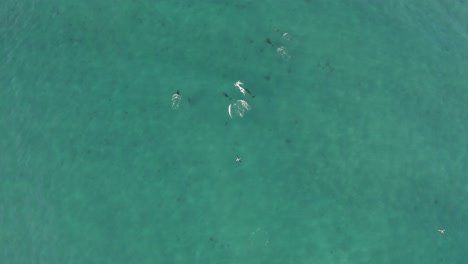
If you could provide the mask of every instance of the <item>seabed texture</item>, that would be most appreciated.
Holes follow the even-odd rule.
[[[466,262],[468,239],[468,110],[467,1],[340,1],[318,0],[296,1],[147,1],[84,1],[2,0],[0,7],[0,263],[66,263],[255,264],[436,263],[458,264]],[[228,105],[244,99],[251,107],[242,117],[228,115]],[[242,94],[234,85],[239,79],[252,94]],[[177,90],[181,91],[177,108],[170,99]],[[444,236],[438,229],[447,229]]]

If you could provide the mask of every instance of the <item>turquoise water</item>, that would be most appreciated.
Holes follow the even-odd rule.
[[[324,263],[461,263],[466,259],[468,204],[468,74],[468,7],[466,1],[311,1],[144,1],[27,1],[5,0],[0,4],[0,180],[0,263]],[[228,115],[228,106],[240,98],[251,104],[243,118]],[[255,97],[242,95],[233,85],[239,79]],[[179,108],[172,109],[171,96],[179,89],[181,98]],[[445,237],[437,230],[446,229]],[[235,162],[238,154],[243,162]]]

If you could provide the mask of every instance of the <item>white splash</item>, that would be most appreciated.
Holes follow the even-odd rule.
[[[290,58],[290,57],[286,50],[284,46],[280,46],[282,47],[277,48],[277,53],[284,59],[285,59],[289,60]]]
[[[232,114],[232,110],[234,110],[234,111],[238,116],[243,117],[245,113],[245,111],[249,111],[251,109],[249,105],[246,101],[242,100],[238,100],[237,102],[229,105],[228,108],[228,112],[230,117],[233,118]]]
[[[172,107],[173,109],[177,109],[179,106],[181,100],[181,96],[177,93],[176,93],[172,95]]]
[[[240,80],[238,81],[233,85],[238,88],[241,93],[245,96],[246,92],[246,90],[242,87],[240,86],[243,85],[243,84]]]

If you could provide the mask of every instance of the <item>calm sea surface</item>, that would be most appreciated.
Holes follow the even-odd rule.
[[[468,1],[417,0],[353,1],[306,0],[302,1],[213,1],[172,0],[168,1],[91,1],[2,0],[0,10],[0,263],[70,263],[253,264],[436,263],[459,264],[467,260],[468,234]],[[233,84],[240,80],[247,94],[243,95]],[[447,230],[443,236],[437,229]]]

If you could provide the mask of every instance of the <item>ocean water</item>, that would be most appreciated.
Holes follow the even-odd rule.
[[[311,0],[299,1],[185,1],[89,1],[2,0],[0,10],[0,263],[192,263],[248,264],[355,263],[464,263],[468,241],[468,2],[444,0],[342,1]],[[227,112],[240,99],[251,105],[242,117]],[[239,79],[252,94],[243,95],[234,85]],[[179,107],[173,110],[172,97],[179,90]]]

